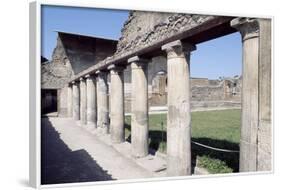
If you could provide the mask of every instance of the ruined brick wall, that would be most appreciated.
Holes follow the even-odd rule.
[[[224,95],[224,90],[222,85],[216,86],[208,86],[210,85],[202,86],[198,86],[196,85],[191,87],[191,100],[194,101],[206,101],[217,100],[221,100]]]
[[[200,86],[205,86],[209,85],[209,82],[208,78],[191,78],[190,85],[193,86],[197,86],[195,85]]]
[[[68,58],[66,55],[61,39],[58,36],[57,41],[57,45],[54,50],[52,55],[52,59],[51,61],[43,62],[41,65],[41,88],[44,89],[58,89],[64,87],[68,80],[73,76],[73,72],[72,67]]]

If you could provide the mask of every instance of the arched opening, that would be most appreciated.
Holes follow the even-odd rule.
[[[41,115],[48,114],[59,111],[58,110],[58,103],[57,90],[55,89],[42,89],[41,92]]]
[[[167,84],[166,85],[167,79],[167,75],[166,71],[160,71],[156,73],[152,80],[152,92],[155,93],[160,94],[164,94],[166,92],[166,88]]]
[[[167,72],[163,70],[156,72],[152,78],[151,87],[152,90],[151,90],[150,105],[151,107],[156,106],[166,106],[167,102]]]

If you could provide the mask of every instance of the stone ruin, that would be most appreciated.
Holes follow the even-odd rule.
[[[60,117],[70,117],[79,122],[81,126],[87,126],[104,133],[110,133],[112,143],[124,143],[124,104],[130,102],[132,115],[131,125],[132,131],[131,137],[132,157],[143,157],[148,155],[148,102],[151,105],[165,103],[168,96],[167,143],[167,176],[191,175],[191,169],[191,137],[190,133],[191,125],[191,106],[210,107],[206,102],[218,102],[218,98],[224,102],[238,102],[239,106],[241,97],[241,131],[239,172],[260,171],[271,171],[271,19],[201,15],[191,14],[132,11],[122,30],[122,35],[119,41],[58,32],[61,41],[63,46],[58,45],[55,51],[60,55],[58,59],[54,55],[51,63],[42,65],[42,89],[50,90],[54,86],[58,91],[58,112]],[[189,69],[191,52],[196,50],[196,44],[217,38],[237,31],[241,32],[243,47],[243,70],[242,77],[225,78],[221,80],[191,79]],[[158,66],[159,60],[163,60],[167,67],[163,66]],[[128,101],[129,93],[132,98]],[[168,84],[165,88],[166,82],[168,78]],[[240,87],[243,81],[243,88]],[[57,65],[55,60],[59,60]]]

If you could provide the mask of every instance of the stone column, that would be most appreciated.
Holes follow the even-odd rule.
[[[73,94],[72,90],[72,86],[70,83],[68,86],[68,94],[67,107],[68,117],[72,117],[73,113],[73,99],[72,94]]]
[[[191,175],[191,124],[190,101],[190,93],[191,95],[190,86],[190,52],[196,49],[194,45],[185,43],[185,44],[178,40],[162,46],[162,50],[165,50],[167,53],[167,63],[168,85],[168,104],[167,127],[167,176],[176,176]]]
[[[231,26],[239,30],[242,36],[243,50],[243,55],[242,92],[242,114],[241,118],[242,122],[241,126],[240,149],[239,171],[242,172],[257,171],[257,141],[258,119],[258,106],[259,98],[258,94],[259,84],[258,85],[259,79],[258,75],[259,73],[259,29],[257,19],[245,18],[237,18],[231,21]]]
[[[86,115],[87,99],[86,86],[86,82],[84,78],[80,78],[80,123],[81,125],[85,125],[87,124]]]
[[[272,124],[271,101],[272,103],[271,96],[271,91],[272,87],[271,80],[272,75],[271,72],[271,47],[272,43],[271,34],[271,19],[258,19],[259,23],[259,31],[260,29],[259,36],[259,116],[258,139],[258,148],[257,161],[258,159],[257,168],[258,171],[270,171],[272,168]]]
[[[147,73],[147,65],[148,61],[140,58],[136,56],[129,59],[127,63],[131,63],[132,74],[131,91],[132,100],[131,105],[131,110],[132,114],[131,119],[131,137],[132,153],[134,157],[143,157],[148,155],[148,134],[149,130],[148,123],[148,96]]]
[[[97,111],[96,94],[96,82],[95,77],[90,75],[86,75],[87,97],[87,117],[86,115],[87,121],[87,126],[92,129],[96,129],[97,125]]]
[[[110,69],[111,78],[110,99],[110,129],[111,139],[113,143],[120,143],[125,141],[124,119],[124,78],[123,71],[125,67],[123,66],[122,66],[111,65],[107,68]]]
[[[107,78],[108,72],[99,70],[95,73],[98,75],[97,95],[97,111],[98,109],[97,118],[97,127],[98,131],[104,134],[110,133],[109,132],[109,112],[108,93],[108,89]]]
[[[80,93],[79,89],[78,82],[74,81],[75,82],[72,82],[73,98],[73,119],[76,121],[80,120]]]

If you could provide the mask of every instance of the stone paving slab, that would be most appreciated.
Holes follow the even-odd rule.
[[[155,152],[143,158],[134,158],[131,154],[131,145],[128,141],[118,144],[111,144],[110,134],[102,134],[97,130],[84,126],[70,118],[61,118],[52,117],[48,118],[43,118],[42,121],[47,120],[51,125],[59,134],[61,140],[74,152],[83,150],[89,154],[92,160],[94,160],[98,166],[110,176],[110,178],[104,180],[121,179],[138,179],[156,177],[165,177],[167,165],[166,159],[166,155],[161,153]],[[199,170],[201,168],[195,168],[194,174],[197,175],[207,174],[207,172]],[[92,162],[88,160],[79,159],[77,162],[86,162],[84,164],[91,166]],[[95,172],[95,167],[93,167],[92,172]],[[57,167],[62,167],[58,165]]]
[[[167,167],[165,158],[149,154],[148,156],[141,158],[134,158],[131,153],[131,144],[128,142],[126,142],[118,144],[112,144],[111,142],[110,135],[108,134],[101,134],[96,130],[92,130],[86,127],[81,127],[86,130],[98,138],[99,140],[112,147],[125,157],[132,160],[134,162],[143,168],[153,173],[153,176],[157,177],[161,177],[166,176],[166,169]]]
[[[149,178],[154,176],[153,173],[145,169],[139,165],[131,159],[126,157],[119,152],[113,147],[103,142],[96,136],[83,129],[83,127],[77,125],[72,119],[64,118],[48,118],[55,130],[60,133],[60,137],[67,146],[73,151],[84,149],[97,163],[102,169],[106,171],[111,175],[113,179],[134,179]]]

